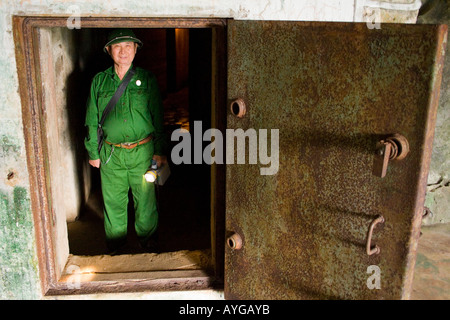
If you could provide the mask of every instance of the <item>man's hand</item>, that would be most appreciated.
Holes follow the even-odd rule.
[[[100,166],[100,159],[95,159],[97,160],[89,160],[89,164],[94,167],[97,168],[101,167]]]
[[[154,160],[157,162],[157,166],[158,168],[163,164],[167,163],[167,158],[166,156],[155,155],[153,156],[153,160]]]

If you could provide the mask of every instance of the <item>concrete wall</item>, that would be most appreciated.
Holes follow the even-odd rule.
[[[428,190],[425,205],[431,210],[432,214],[423,220],[423,225],[429,225],[439,223],[450,223],[450,42],[447,42],[447,53],[445,60],[441,90],[441,94],[436,123],[435,136],[430,172],[428,180]],[[428,1],[421,11],[417,23],[439,23],[450,24],[450,8],[447,0],[441,0],[437,1]]]
[[[81,118],[83,114],[83,103],[73,97],[80,94],[75,91],[81,91],[81,86],[74,83],[74,76],[79,68],[79,56],[75,40],[76,34],[67,28],[42,28],[40,32],[40,64],[42,84],[42,92],[45,109],[44,120],[46,124],[46,136],[48,148],[49,178],[51,187],[52,209],[54,213],[55,226],[54,239],[58,273],[64,268],[69,254],[69,250],[66,221],[74,221],[77,217],[82,206],[86,201],[90,185],[89,172],[83,147],[83,140],[78,136],[83,130]]]
[[[374,20],[414,23],[420,6],[420,0],[403,0],[382,2],[365,0],[262,0],[167,0],[163,1],[117,0],[102,1],[98,0],[67,1],[63,0],[2,0],[0,4],[0,44],[2,51],[0,62],[2,69],[0,76],[0,196],[0,299],[35,299],[42,298],[35,244],[35,239],[32,215],[30,204],[30,195],[21,109],[11,21],[12,15],[68,15],[72,14],[104,16],[202,17],[222,17],[240,19],[303,20],[330,21],[371,21],[376,24]],[[373,9],[381,4],[382,10]]]

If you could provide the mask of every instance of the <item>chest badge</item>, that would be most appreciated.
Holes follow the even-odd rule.
[[[140,86],[141,85],[141,81],[139,80],[137,80],[136,83],[137,86]]]

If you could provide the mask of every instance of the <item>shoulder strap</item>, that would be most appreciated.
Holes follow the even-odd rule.
[[[115,93],[108,103],[103,112],[99,125],[102,126],[108,114],[117,103],[121,96],[125,90],[131,79],[135,73],[135,69],[131,68],[122,82],[119,86]]]

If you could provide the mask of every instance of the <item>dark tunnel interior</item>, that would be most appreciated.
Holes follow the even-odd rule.
[[[164,104],[164,126],[169,147],[167,157],[171,171],[171,175],[164,185],[157,188],[157,194],[159,214],[159,246],[161,252],[206,249],[211,248],[211,228],[210,224],[211,208],[211,167],[206,164],[184,164],[174,165],[170,158],[170,151],[178,141],[170,141],[171,133],[178,128],[188,129],[193,127],[193,121],[202,121],[203,128],[211,128],[211,54],[212,34],[211,29],[133,29],[136,35],[144,44],[138,51],[133,64],[148,70],[156,75]],[[82,29],[76,31],[74,44],[81,49],[77,52],[79,61],[68,82],[68,113],[72,120],[72,140],[76,146],[78,162],[82,163],[88,159],[83,142],[85,130],[84,125],[85,107],[92,77],[97,73],[112,66],[112,59],[102,51],[109,29]],[[99,170],[91,168],[91,192],[76,221],[68,223],[68,233],[70,253],[76,255],[92,255],[107,254],[103,228],[102,205]],[[142,253],[134,232],[133,202],[130,191],[128,210],[128,243],[122,253]],[[190,138],[194,139],[193,131]],[[83,111],[79,113],[81,105]]]

